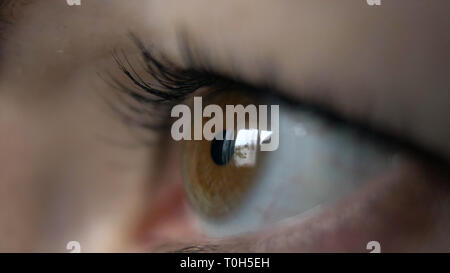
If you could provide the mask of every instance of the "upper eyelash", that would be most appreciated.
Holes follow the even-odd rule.
[[[112,57],[126,78],[126,83],[110,75],[108,83],[115,89],[121,91],[118,95],[121,104],[126,106],[126,111],[124,111],[114,102],[108,101],[108,103],[120,116],[127,124],[136,125],[139,127],[152,130],[157,130],[167,128],[169,124],[168,111],[172,106],[185,100],[188,96],[201,88],[206,87],[217,86],[224,83],[224,79],[212,73],[199,69],[183,69],[172,64],[168,59],[163,56],[156,56],[153,51],[146,47],[136,35],[130,34],[131,39],[139,50],[141,59],[143,63],[146,76],[150,76],[151,81],[145,80],[143,76],[138,73],[123,51],[112,51]],[[134,87],[129,87],[127,83],[131,83]],[[120,99],[123,96],[127,97],[127,99]],[[163,118],[158,118],[158,116],[163,116]]]
[[[184,99],[188,95],[202,87],[213,85],[216,81],[216,76],[206,72],[193,69],[181,69],[175,66],[162,56],[161,59],[164,59],[164,63],[161,61],[147,48],[143,44],[134,34],[129,34],[140,51],[142,59],[145,63],[146,72],[158,83],[156,84],[143,80],[139,74],[135,70],[128,60],[124,53],[123,56],[128,67],[124,64],[115,52],[113,52],[113,57],[121,70],[137,87],[149,94],[156,97],[156,100],[149,97],[144,97],[140,94],[135,94],[145,102],[149,101],[158,103]]]

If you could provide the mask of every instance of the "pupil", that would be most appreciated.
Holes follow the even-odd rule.
[[[218,165],[224,165],[228,163],[231,159],[234,153],[234,140],[227,140],[225,139],[226,135],[226,131],[225,129],[222,133],[222,140],[221,140],[214,138],[211,143],[211,156],[214,162]]]

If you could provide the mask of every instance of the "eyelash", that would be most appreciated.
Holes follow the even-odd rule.
[[[189,95],[202,88],[208,87],[212,90],[218,90],[232,83],[233,81],[201,68],[191,69],[193,68],[184,69],[177,67],[164,56],[156,56],[154,52],[147,48],[136,35],[130,34],[131,39],[139,50],[141,59],[144,63],[144,68],[146,75],[150,77],[152,82],[145,80],[136,70],[123,51],[118,52],[114,50],[112,53],[112,57],[125,77],[128,83],[132,83],[134,87],[129,87],[116,77],[110,75],[107,81],[115,90],[119,90],[118,96],[126,96],[127,100],[121,99],[120,102],[125,103],[126,111],[109,101],[109,105],[116,111],[127,124],[136,125],[144,129],[155,130],[165,129],[170,125],[169,118],[164,118],[160,119],[150,118],[144,119],[138,117],[143,114],[155,111],[159,116],[168,117],[168,113],[173,105],[180,103],[186,99]],[[192,65],[195,61],[190,57],[186,60]],[[189,45],[185,44],[185,48],[187,49]]]
[[[358,133],[372,139],[377,143],[383,143],[391,147],[399,147],[441,168],[446,169],[447,165],[445,158],[433,152],[428,151],[415,143],[370,126],[363,120],[351,120],[343,117],[327,107],[313,102],[298,101],[272,89],[271,80],[260,86],[248,84],[236,77],[232,78],[218,74],[209,67],[207,57],[195,51],[184,33],[180,34],[180,43],[184,60],[188,68],[184,69],[175,65],[164,56],[157,56],[151,49],[147,48],[137,36],[131,33],[130,37],[139,50],[141,58],[144,62],[145,71],[156,83],[151,83],[143,79],[136,71],[122,50],[120,56],[117,51],[112,51],[112,57],[127,80],[133,82],[134,88],[128,87],[115,77],[110,76],[110,85],[128,98],[128,101],[122,100],[128,111],[121,110],[110,103],[113,109],[117,111],[126,123],[148,130],[164,130],[170,127],[169,111],[174,105],[182,102],[193,93],[202,88],[208,87],[210,92],[219,91],[231,86],[238,86],[243,90],[250,92],[265,90],[264,95],[274,96],[289,107],[296,107],[316,113],[333,124],[354,129]],[[149,113],[154,114],[153,109],[162,117],[161,119],[149,118]],[[144,118],[138,118],[143,114]]]
[[[158,99],[154,100],[140,96],[136,92],[135,94],[144,102],[150,102],[148,101],[159,103],[163,102],[176,101],[184,98],[188,95],[203,87],[212,85],[216,81],[215,76],[210,74],[191,69],[182,70],[176,67],[165,58],[165,63],[163,63],[156,58],[148,49],[144,47],[141,41],[137,37],[132,36],[135,43],[138,47],[140,51],[146,67],[146,71],[156,80],[159,86],[145,81],[137,73],[131,65],[125,55],[123,55],[127,63],[131,70],[127,69],[114,52],[113,57],[121,70],[134,84],[149,94],[158,97]]]

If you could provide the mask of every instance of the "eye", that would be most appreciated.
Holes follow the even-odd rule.
[[[317,208],[330,207],[342,200],[355,200],[346,196],[354,194],[364,185],[372,186],[391,174],[404,154],[408,156],[421,154],[421,148],[376,130],[369,129],[360,123],[349,122],[321,108],[285,98],[277,92],[247,84],[243,81],[221,76],[189,58],[186,70],[174,65],[164,58],[162,63],[134,37],[145,64],[145,70],[135,70],[125,56],[117,56],[116,60],[127,81],[113,81],[127,100],[125,120],[147,131],[170,124],[169,120],[156,120],[155,116],[171,116],[170,110],[181,104],[183,109],[191,110],[185,104],[190,105],[195,115],[195,98],[202,94],[204,112],[200,114],[200,128],[211,128],[212,113],[205,114],[207,107],[215,106],[226,111],[228,105],[256,106],[261,108],[278,106],[277,134],[273,134],[272,116],[256,110],[257,120],[265,119],[270,120],[270,130],[252,121],[230,125],[227,120],[224,127],[216,128],[214,133],[200,140],[190,135],[182,141],[181,167],[171,168],[168,172],[182,174],[185,193],[203,232],[210,237],[221,237],[259,230],[287,221],[291,217],[304,218]],[[268,151],[261,148],[275,137],[279,148]],[[155,105],[163,108],[163,115],[154,115]],[[357,202],[349,207],[357,208],[362,198],[356,198]],[[234,139],[226,139],[227,135],[233,135]],[[171,135],[177,141],[183,138]],[[198,54],[185,54],[192,57]],[[366,214],[360,219],[367,219]]]
[[[364,183],[383,175],[392,167],[397,152],[368,134],[353,128],[330,120],[318,113],[285,102],[272,95],[265,95],[231,89],[223,91],[218,95],[204,98],[203,102],[207,105],[217,105],[225,110],[225,105],[274,104],[279,105],[279,148],[273,151],[260,151],[260,128],[248,126],[230,128],[226,125],[213,140],[185,140],[183,156],[183,176],[186,192],[191,205],[197,213],[200,224],[208,236],[226,236],[260,229],[278,222],[284,219],[301,214],[320,206],[327,206],[353,192]],[[237,131],[234,140],[227,140],[223,138],[227,133]],[[203,126],[211,119],[203,117]]]

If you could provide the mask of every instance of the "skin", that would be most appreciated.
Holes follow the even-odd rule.
[[[382,1],[382,6],[368,6],[362,1],[333,1],[321,0],[287,1],[215,1],[199,0],[191,1],[109,0],[83,1],[80,7],[70,7],[62,1],[21,1],[15,5],[6,5],[0,14],[12,23],[2,26],[0,50],[0,251],[65,251],[67,241],[81,241],[82,251],[153,251],[156,244],[149,234],[162,227],[169,232],[160,236],[170,238],[170,242],[156,251],[172,250],[199,243],[197,250],[244,251],[366,251],[365,243],[375,238],[382,242],[383,251],[450,251],[449,184],[447,163],[450,158],[450,130],[448,123],[450,104],[448,13],[449,3],[445,0],[435,0],[432,4],[417,0]],[[250,83],[263,84],[269,73],[274,85],[290,96],[324,105],[348,118],[361,120],[400,138],[405,138],[442,159],[439,166],[422,156],[406,153],[405,160],[393,171],[382,175],[336,205],[242,238],[215,240],[200,238],[189,228],[186,242],[176,241],[182,232],[176,226],[192,224],[182,205],[158,207],[158,196],[181,197],[167,189],[181,184],[181,176],[170,170],[179,168],[176,158],[180,148],[163,137],[161,146],[144,146],[121,120],[109,111],[103,97],[112,95],[111,88],[98,74],[120,75],[111,57],[111,49],[122,49],[129,57],[140,54],[128,37],[130,30],[180,66],[185,66],[176,35],[181,30],[185,31],[198,51],[207,54],[216,71],[226,75],[237,75]],[[163,154],[168,159],[166,164],[158,165]],[[155,217],[161,210],[167,212],[164,217]],[[183,210],[183,217],[175,217],[177,210]]]

